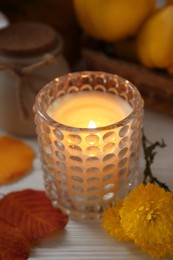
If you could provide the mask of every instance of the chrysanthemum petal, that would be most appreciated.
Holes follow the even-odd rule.
[[[166,245],[169,245],[171,241],[171,236],[173,228],[173,202],[172,193],[166,191],[153,184],[148,184],[145,186],[142,184],[136,188],[126,197],[120,210],[121,224],[127,236],[134,240],[134,242],[142,247],[146,251],[150,252],[149,254],[153,256],[163,255],[162,253],[158,253],[162,247],[164,255],[166,252]]]
[[[116,204],[116,205],[108,207],[104,212],[103,215],[103,220],[102,224],[104,229],[112,236],[118,240],[121,241],[126,241],[130,239],[126,236],[126,235],[120,223],[119,209],[120,209],[122,205],[122,201],[118,201]]]
[[[168,254],[169,250],[169,247],[166,246],[162,244],[155,244],[151,245],[147,244],[142,244],[144,245],[141,245],[142,250],[153,258],[160,259],[163,257],[164,257]]]

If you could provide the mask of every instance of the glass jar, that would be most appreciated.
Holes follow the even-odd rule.
[[[35,135],[35,128],[32,109],[36,94],[45,84],[54,78],[69,72],[69,67],[67,62],[62,53],[62,37],[51,27],[42,23],[28,22],[20,23],[12,24],[0,31],[0,128],[5,130],[10,133],[23,136],[30,136]]]
[[[138,163],[139,149],[141,137],[141,130],[143,123],[143,101],[136,87],[128,81],[116,75],[102,72],[82,72],[78,73],[72,73],[56,79],[48,84],[41,90],[37,96],[35,104],[35,121],[37,126],[38,142],[40,149],[42,164],[44,172],[44,177],[46,192],[55,207],[59,207],[67,214],[76,218],[99,218],[104,208],[115,203],[117,199],[123,199],[128,193],[133,188],[137,185],[138,177]],[[62,97],[69,98],[70,93],[91,93],[94,90],[94,97],[99,93],[110,94],[124,100],[132,109],[129,115],[117,122],[116,117],[117,110],[115,111],[111,105],[111,114],[114,118],[114,123],[106,126],[91,128],[83,128],[66,125],[56,121],[49,116],[47,111],[51,104]],[[74,108],[83,109],[83,105],[79,106],[75,103]],[[95,110],[100,104],[94,103]],[[91,120],[95,111],[90,113]],[[87,98],[90,107],[90,99],[87,94]],[[75,123],[81,118],[74,118]],[[59,111],[62,112],[62,107],[59,107]],[[103,115],[101,113],[101,121]]]

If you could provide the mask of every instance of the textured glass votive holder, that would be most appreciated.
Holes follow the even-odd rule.
[[[54,206],[60,208],[64,213],[76,218],[99,218],[104,208],[108,206],[116,203],[117,199],[121,199],[125,197],[131,189],[135,187],[137,183],[138,173],[138,161],[143,115],[143,101],[136,87],[128,81],[116,75],[102,72],[85,72],[71,73],[56,79],[49,83],[38,93],[34,107],[35,115],[35,120],[38,137],[38,141],[44,175],[45,189],[48,196]],[[54,100],[70,93],[82,92],[80,91],[97,91],[106,92],[120,97],[127,101],[132,108],[132,111],[127,117],[120,121],[110,125],[91,129],[87,128],[79,128],[67,126],[55,121],[47,114],[47,110]]]

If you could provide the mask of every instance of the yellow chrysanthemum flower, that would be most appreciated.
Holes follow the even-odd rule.
[[[172,245],[155,244],[152,245],[148,244],[143,244],[141,247],[143,250],[145,252],[151,256],[152,257],[156,257],[157,260],[158,258],[158,260],[162,258],[163,257],[164,257],[169,254],[170,256],[170,252]]]
[[[169,245],[171,245],[173,225],[173,200],[172,193],[168,192],[161,188],[153,184],[148,184],[145,186],[141,184],[130,193],[125,199],[123,205],[120,210],[121,224],[127,236],[134,240],[135,243],[139,245],[149,254],[158,258],[166,254],[169,250]]]
[[[115,238],[120,241],[126,241],[130,239],[126,236],[126,235],[120,223],[120,220],[119,211],[122,205],[122,201],[118,201],[115,206],[109,207],[103,212],[103,219],[102,223],[103,227],[109,234]]]

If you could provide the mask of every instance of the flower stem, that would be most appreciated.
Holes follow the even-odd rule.
[[[151,168],[151,166],[154,161],[155,155],[158,153],[154,150],[158,147],[162,148],[166,147],[166,146],[163,139],[161,142],[157,141],[155,143],[151,143],[146,137],[143,130],[142,140],[142,144],[143,148],[145,161],[144,178],[143,183],[146,185],[148,182],[156,184],[161,187],[165,189],[166,191],[170,191],[168,187],[165,183],[160,182],[153,174]]]

